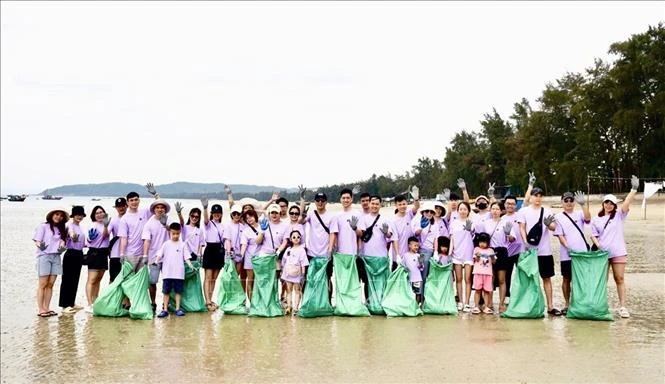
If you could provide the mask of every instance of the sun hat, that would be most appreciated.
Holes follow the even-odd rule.
[[[154,210],[157,205],[163,205],[165,208],[165,213],[167,213],[167,215],[170,211],[170,205],[165,200],[159,199],[154,201],[153,201],[150,206],[150,212],[154,214]]]
[[[50,211],[46,216],[46,221],[49,222],[50,222],[52,217],[56,212],[60,212],[63,215],[64,219],[63,221],[67,221],[69,220],[69,216],[66,210],[62,208],[57,208],[55,209]]]
[[[420,209],[421,212],[429,210],[433,212],[435,212],[435,207],[434,203],[433,203],[429,201],[422,203]]]
[[[485,196],[484,195],[481,195],[477,196],[474,202],[475,202],[476,205],[478,202],[478,200],[483,199],[488,203],[489,203],[489,199]]]

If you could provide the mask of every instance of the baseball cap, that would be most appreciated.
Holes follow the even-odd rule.
[[[238,204],[234,204],[231,208],[231,213],[235,213],[234,212],[238,213],[242,213],[242,207]]]
[[[221,205],[217,204],[213,204],[211,208],[211,214],[214,213],[223,213],[223,209]]]
[[[321,192],[317,193],[316,193],[314,197],[314,200],[322,199],[326,201],[328,200],[327,195],[325,193]]]
[[[536,195],[538,194],[543,195],[543,190],[541,188],[537,187],[536,187],[532,189],[531,194],[532,195]]]
[[[616,205],[617,205],[618,200],[616,196],[612,194],[608,194],[604,196],[602,201],[605,202],[605,201],[609,201]]]
[[[115,200],[114,207],[118,207],[127,206],[127,201],[124,197],[120,197]]]
[[[567,198],[572,198],[574,199],[575,197],[573,193],[568,191],[568,192],[563,193],[562,197],[560,198],[563,200],[565,200]]]
[[[267,211],[269,213],[275,212],[280,213],[281,211],[280,206],[276,204],[270,204]]]

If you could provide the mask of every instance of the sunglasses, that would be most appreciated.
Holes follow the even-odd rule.
[[[238,212],[233,212],[232,211],[231,216],[239,216],[242,215]]]
[[[272,211],[274,212],[270,212],[270,214],[279,214],[279,212],[278,212]]]
[[[315,199],[315,202],[325,202],[326,200],[327,199],[320,198],[319,199]]]
[[[198,215],[190,215],[190,218],[194,219],[198,219],[201,217]]]
[[[294,216],[298,216],[301,214],[298,212],[289,212],[289,215]]]
[[[297,239],[301,239],[301,237],[299,236],[293,236],[290,238],[294,240]]]
[[[565,204],[566,203],[569,203],[574,202],[574,199],[572,198],[568,198],[564,199]]]

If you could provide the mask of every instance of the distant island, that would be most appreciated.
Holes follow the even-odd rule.
[[[109,182],[110,183],[68,185],[56,187],[50,187],[39,194],[45,195],[48,194],[63,196],[101,196],[118,197],[123,196],[132,191],[136,191],[142,196],[149,196],[144,185],[133,183]],[[176,182],[162,185],[154,185],[161,197],[170,198],[198,198],[205,196],[212,198],[226,198],[224,191],[225,184],[221,183],[205,183]],[[282,194],[288,194],[297,192],[297,188],[288,188],[272,186],[265,186],[238,184],[228,184],[231,188],[233,192],[234,198],[253,197],[259,198],[269,196],[275,191],[279,192]]]

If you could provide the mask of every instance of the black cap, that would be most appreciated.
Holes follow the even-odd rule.
[[[534,187],[531,192],[531,195],[536,195],[538,194],[543,195],[543,191],[542,189],[538,187]]]
[[[320,199],[324,199],[326,201],[328,200],[327,195],[325,193],[321,192],[317,193],[316,193],[314,197],[314,200]]]
[[[127,201],[124,197],[120,197],[115,200],[115,202],[114,207],[118,207],[127,206]]]
[[[211,213],[223,213],[223,211],[222,206],[218,204],[213,204],[211,208]]]
[[[566,192],[562,195],[561,199],[564,200],[567,198],[572,198],[574,199],[575,197],[573,193],[571,192]]]

